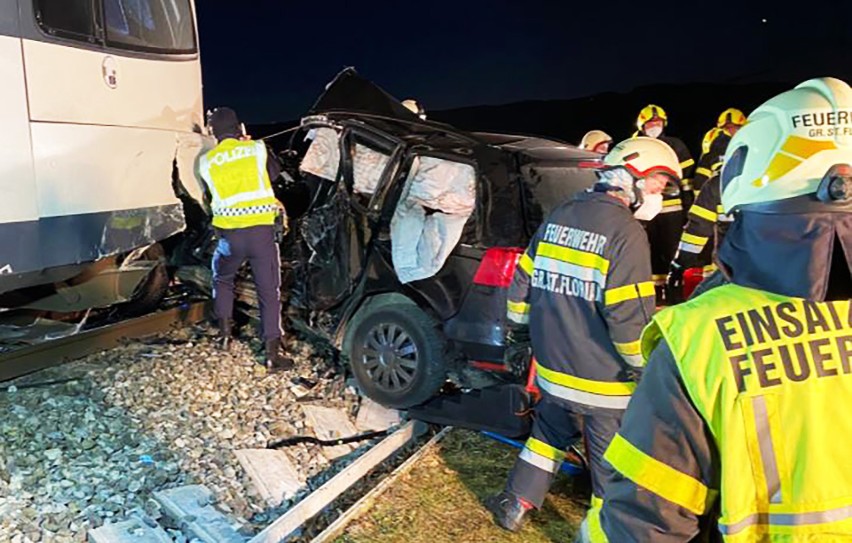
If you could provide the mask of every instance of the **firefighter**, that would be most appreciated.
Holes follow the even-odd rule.
[[[669,304],[678,303],[683,300],[683,275],[686,268],[701,267],[705,278],[717,270],[713,260],[715,251],[721,244],[721,239],[733,217],[722,212],[718,173],[721,168],[723,156],[732,136],[745,124],[746,118],[739,109],[729,108],[720,114],[716,127],[707,132],[702,143],[702,155],[699,160],[694,180],[696,198],[687,215],[687,223],[684,228],[677,251],[671,265],[667,279],[666,295]]]
[[[699,532],[699,520],[711,510],[718,511],[718,530],[725,542],[852,541],[852,480],[847,478],[852,421],[841,408],[852,400],[852,257],[852,89],[842,80],[826,78],[809,80],[759,106],[729,144],[721,174],[723,209],[736,217],[719,252],[719,264],[730,282],[656,315],[642,337],[642,352],[650,356],[647,369],[605,459],[618,472],[605,489],[605,501],[598,519],[588,518],[581,530],[581,540],[596,542],[687,542]]]
[[[286,218],[284,207],[275,197],[271,183],[280,173],[280,167],[263,142],[252,141],[244,132],[243,126],[232,108],[220,107],[210,113],[209,124],[219,145],[200,157],[199,170],[209,195],[213,226],[219,239],[212,262],[214,291],[214,312],[219,325],[222,348],[229,351],[232,337],[234,292],[235,277],[244,260],[249,261],[259,300],[262,333],[265,349],[264,363],[269,369],[282,370],[291,368],[294,362],[281,354],[282,342],[280,290],[280,257],[275,237],[275,223],[279,216]]]
[[[719,115],[716,126],[706,133],[702,142],[702,153],[697,164],[692,185],[697,199],[697,194],[702,190],[703,186],[721,166],[723,156],[730,140],[736,132],[745,123],[746,118],[741,110],[734,108],[728,108]]]
[[[591,130],[584,135],[579,146],[581,149],[590,151],[604,155],[609,152],[609,149],[612,143],[612,139],[606,132],[599,130]]]
[[[512,531],[519,530],[526,511],[540,507],[567,448],[585,436],[596,504],[602,496],[602,484],[607,475],[599,459],[618,427],[641,370],[638,338],[654,311],[654,294],[647,237],[637,218],[651,219],[662,207],[661,191],[668,182],[680,179],[681,171],[676,154],[667,144],[651,138],[639,137],[619,143],[606,157],[596,185],[556,208],[541,225],[519,262],[508,296],[508,320],[522,327],[528,324],[534,356],[533,367],[542,398],[536,405],[533,430],[510,475],[505,491],[485,502],[500,526]]]
[[[651,103],[640,111],[636,121],[637,131],[633,136],[642,135],[659,139],[669,145],[677,154],[683,177],[679,184],[670,184],[664,192],[664,208],[661,214],[645,226],[651,246],[652,272],[657,294],[657,303],[661,305],[664,300],[665,285],[670,264],[675,255],[685,219],[684,210],[689,208],[692,202],[692,188],[691,183],[694,161],[686,145],[680,139],[664,134],[669,119],[664,109]]]

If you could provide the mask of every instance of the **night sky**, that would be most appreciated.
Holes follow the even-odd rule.
[[[852,73],[852,0],[819,0],[782,7],[775,1],[688,0],[638,1],[434,0],[423,2],[379,0],[356,2],[337,0],[257,0],[242,3],[197,1],[206,107],[230,105],[249,123],[298,119],[338,71],[349,65],[399,98],[415,96],[430,110],[537,99],[574,98],[606,91],[626,91],[640,85],[663,83],[787,80],[797,82],[810,76],[833,75],[848,79]]]

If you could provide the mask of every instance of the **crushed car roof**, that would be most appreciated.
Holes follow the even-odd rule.
[[[450,125],[429,120],[423,120],[402,105],[398,100],[370,81],[362,77],[352,68],[346,68],[335,77],[309,111],[309,117],[320,115],[332,120],[357,120],[377,128],[408,143],[425,144],[445,150],[454,150],[461,146],[469,148],[485,145],[499,148],[509,152],[522,154],[534,160],[555,161],[591,161],[600,160],[600,155],[586,151],[566,143],[533,136],[472,132],[461,130]]]

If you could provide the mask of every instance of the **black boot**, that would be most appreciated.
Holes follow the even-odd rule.
[[[504,491],[497,495],[486,499],[485,504],[494,517],[495,522],[501,527],[512,532],[519,532],[522,526],[525,514],[532,506],[510,492]]]
[[[282,351],[282,346],[280,338],[265,341],[265,359],[264,363],[267,369],[271,371],[286,371],[292,369],[294,366],[294,361],[290,358],[284,355]]]
[[[233,338],[232,334],[233,330],[233,320],[224,318],[219,320],[219,330],[218,345],[223,352],[232,352],[233,344]]]

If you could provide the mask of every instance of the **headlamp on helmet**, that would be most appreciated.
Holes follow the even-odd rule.
[[[817,199],[826,203],[843,203],[852,202],[852,165],[848,164],[838,164],[831,167],[821,181],[817,190]]]

